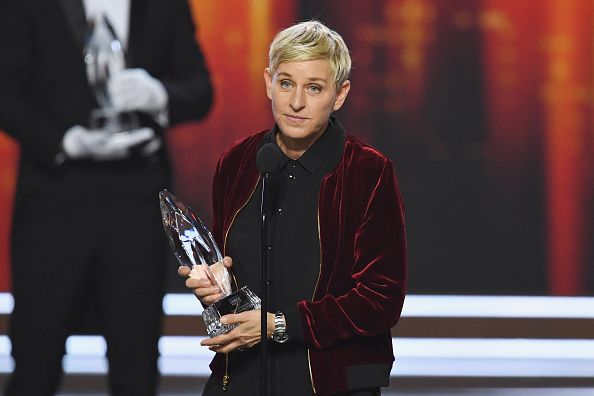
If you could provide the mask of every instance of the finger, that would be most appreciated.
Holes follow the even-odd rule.
[[[105,145],[107,140],[110,138],[111,134],[109,131],[98,129],[100,130],[90,130],[89,132],[85,132],[84,136],[79,139],[79,142],[90,151],[101,148]]]
[[[227,268],[231,268],[232,266],[232,258],[228,256],[225,256],[223,260],[223,265]]]
[[[143,155],[148,156],[156,152],[161,148],[162,144],[162,143],[161,139],[157,138],[152,138],[141,150]]]
[[[209,284],[211,284],[206,272],[202,265],[194,265],[191,271],[190,272],[190,278],[195,279],[205,280],[209,280]]]
[[[108,87],[109,93],[113,96],[118,96],[119,98],[123,98],[131,96],[128,92],[131,88],[131,84],[121,79],[118,79],[118,80],[110,82]]]
[[[217,294],[220,294],[220,290],[221,289],[216,286],[211,286],[213,287],[207,287],[195,288],[194,291],[195,295],[201,298],[202,298]]]
[[[214,287],[211,282],[207,279],[203,279],[188,278],[185,282],[186,287],[193,289],[200,288]]]
[[[205,305],[210,305],[223,298],[223,295],[220,293],[216,293],[218,294],[214,294],[201,298],[202,303],[207,304]]]
[[[184,266],[180,266],[178,269],[178,275],[182,277],[186,277],[189,276],[190,272],[190,270],[188,267]]]
[[[138,135],[142,137],[142,140],[148,140],[145,138],[151,139],[156,136],[155,135],[155,131],[153,128],[147,127],[142,127],[144,128],[135,129],[131,131],[132,136],[135,137]]]
[[[246,345],[238,339],[233,339],[215,343],[209,345],[205,345],[212,351],[222,353],[227,353],[231,352],[236,349],[246,347]]]
[[[154,131],[150,128],[141,128],[127,133],[113,134],[110,138],[105,145],[114,150],[128,148],[136,145],[151,139],[154,135]]]
[[[112,98],[113,102],[119,104],[123,104],[131,102],[139,93],[138,84],[122,81],[118,81],[110,84],[108,88],[109,93]]]
[[[210,350],[221,353],[229,353],[235,350],[245,350],[251,348],[255,345],[261,341],[259,339],[254,341],[247,342],[241,339],[237,339],[227,344],[223,344],[215,345],[209,347]]]
[[[209,350],[219,353],[224,353],[226,354],[231,352],[237,349],[245,347],[244,346],[244,345],[237,343],[231,343],[227,345],[212,346],[208,348],[210,349]]]
[[[139,93],[136,97],[127,99],[115,100],[112,101],[114,106],[117,110],[124,111],[130,111],[139,110],[143,108],[146,104],[146,100],[140,98],[145,94]]]
[[[113,134],[109,131],[104,129],[90,129],[84,132],[85,136],[87,139],[96,140],[106,140]]]
[[[235,339],[227,333],[228,334],[222,334],[211,338],[207,338],[201,341],[199,345],[206,346],[221,346],[226,345],[234,341]]]
[[[129,110],[132,105],[134,104],[135,100],[125,94],[121,94],[116,92],[112,92],[111,94],[112,100],[113,105],[118,109],[122,109]]]
[[[221,321],[223,324],[232,323],[241,323],[251,321],[260,321],[260,309],[252,310],[238,313],[234,314],[228,314],[221,317]]]
[[[121,71],[115,75],[119,78],[127,80],[132,79],[145,78],[150,75],[144,69],[140,68],[129,68]]]
[[[242,314],[229,314],[221,317],[220,320],[222,324],[226,324],[241,323],[245,321],[241,315]]]
[[[140,81],[144,80],[149,77],[147,73],[141,70],[126,69],[114,75],[110,80],[110,84],[116,87],[123,85],[128,85],[136,84]]]
[[[246,348],[251,348],[260,343],[261,340],[259,338],[258,340],[251,342],[246,345],[248,347]]]

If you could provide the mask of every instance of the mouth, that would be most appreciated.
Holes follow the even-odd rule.
[[[302,122],[308,119],[307,117],[300,116],[286,113],[282,114],[288,119],[291,121],[296,122]]]

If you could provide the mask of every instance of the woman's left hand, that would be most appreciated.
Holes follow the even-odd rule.
[[[261,316],[260,309],[256,310],[247,311],[236,314],[229,314],[221,317],[221,322],[224,324],[238,323],[240,324],[228,333],[217,336],[213,338],[206,339],[201,342],[201,345],[208,346],[210,350],[221,353],[228,353],[237,349],[245,349],[250,348],[257,344],[261,341]],[[274,331],[274,314],[267,312],[267,335],[269,339]]]

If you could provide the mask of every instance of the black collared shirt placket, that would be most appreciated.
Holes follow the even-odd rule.
[[[318,198],[321,180],[336,162],[335,155],[336,145],[341,143],[331,123],[324,134],[297,160],[288,159],[284,154],[278,171],[271,175],[271,187],[275,210],[271,219],[270,232],[272,244],[273,260],[270,270],[271,281],[270,290],[269,312],[283,311],[287,320],[287,328],[292,339],[286,344],[270,343],[269,372],[269,394],[300,395],[313,394],[311,385],[307,352],[301,340],[301,320],[297,310],[297,302],[312,299],[320,268],[320,244],[318,230]],[[230,230],[228,248],[229,255],[234,258],[234,270],[240,286],[248,285],[259,294],[261,290],[259,279],[260,214],[261,186],[257,190],[237,217]],[[239,377],[234,375],[230,389],[242,394],[252,387],[259,377],[257,360],[259,355],[259,347],[248,351],[232,353],[230,357],[230,370],[243,373]],[[274,141],[276,129],[264,137],[262,144]]]

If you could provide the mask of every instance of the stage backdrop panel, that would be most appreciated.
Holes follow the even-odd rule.
[[[205,51],[216,88],[215,106],[203,122],[179,126],[167,134],[176,175],[176,192],[191,203],[203,219],[210,223],[210,187],[215,166],[221,151],[234,140],[273,125],[262,77],[269,43],[276,31],[297,21],[316,18],[343,34],[353,56],[352,88],[344,109],[338,115],[349,131],[381,149],[395,161],[406,205],[410,261],[410,293],[594,295],[594,125],[592,116],[594,93],[594,4],[588,0],[546,0],[535,2],[508,0],[374,0],[370,1],[312,0],[273,1],[269,0],[191,0],[199,40]],[[8,240],[17,158],[17,146],[3,135],[0,139],[0,290],[10,289]]]
[[[507,0],[377,0],[366,2],[350,2],[347,8],[341,0],[300,1],[300,18],[321,18],[343,34],[352,51],[354,62],[352,90],[341,117],[346,125],[391,156],[396,163],[406,204],[410,257],[410,291],[426,293],[537,294],[573,295],[594,293],[593,263],[594,214],[593,73],[594,4],[588,0],[550,0],[535,2]]]

